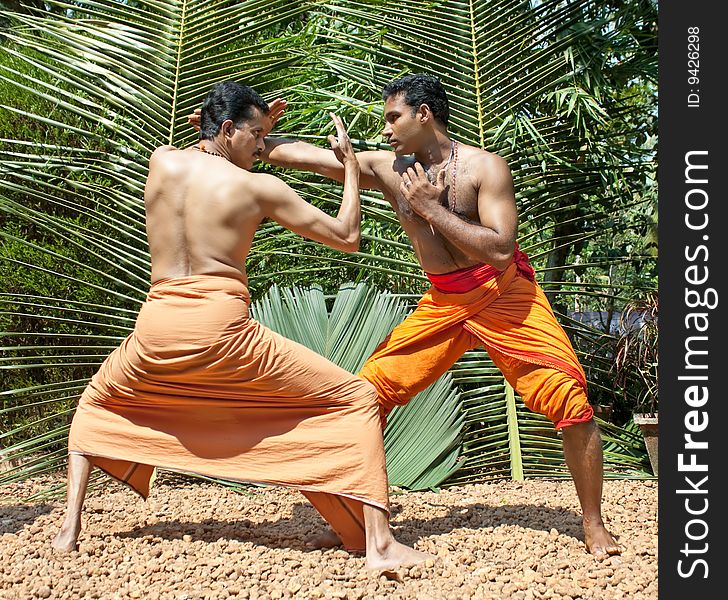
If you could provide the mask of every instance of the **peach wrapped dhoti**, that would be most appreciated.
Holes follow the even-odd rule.
[[[84,454],[97,466],[147,498],[156,467],[232,480],[284,485],[300,489],[336,531],[348,549],[365,549],[362,502],[388,511],[387,482],[383,444],[376,393],[372,386],[308,349],[273,332],[248,317],[250,298],[242,279],[213,276],[191,276],[160,281],[152,286],[136,321],[134,332],[107,358],[82,394],[69,434],[69,452]]]
[[[557,321],[545,295],[535,280],[526,255],[517,249],[512,265],[501,272],[485,264],[445,275],[428,275],[434,284],[424,295],[417,307],[379,346],[365,364],[359,374],[376,386],[385,418],[394,406],[406,404],[412,397],[427,387],[445,372],[467,351],[482,345],[510,384],[521,397],[527,407],[548,417],[559,428],[592,419],[593,411],[587,400],[585,375],[566,333]]]

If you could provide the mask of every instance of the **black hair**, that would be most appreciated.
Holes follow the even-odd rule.
[[[382,97],[385,101],[392,96],[403,94],[405,103],[412,107],[413,115],[422,104],[428,104],[436,120],[447,126],[449,118],[449,105],[446,92],[439,79],[430,75],[420,73],[406,75],[389,83],[383,88]]]
[[[253,117],[253,107],[258,108],[262,113],[267,114],[269,110],[268,105],[258,93],[251,87],[232,81],[223,81],[214,85],[208,93],[202,105],[199,138],[209,140],[214,138],[220,131],[222,123],[228,119],[232,120],[235,127],[239,127],[241,123]]]

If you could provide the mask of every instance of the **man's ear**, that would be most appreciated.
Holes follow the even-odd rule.
[[[220,132],[226,137],[231,137],[234,132],[234,125],[232,119],[226,119],[221,125]]]
[[[419,106],[417,110],[416,118],[422,123],[426,123],[433,118],[432,112],[428,104],[424,103]]]

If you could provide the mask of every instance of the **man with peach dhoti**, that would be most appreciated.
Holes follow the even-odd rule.
[[[390,529],[384,449],[376,391],[371,384],[343,370],[312,351],[263,327],[249,316],[250,299],[245,262],[258,226],[266,217],[303,236],[342,251],[355,252],[360,240],[359,166],[341,120],[332,114],[338,137],[328,137],[343,170],[343,200],[335,218],[309,204],[276,176],[249,171],[264,149],[264,139],[282,111],[279,104],[269,106],[253,89],[235,82],[221,82],[210,91],[202,108],[200,142],[188,148],[159,147],[151,156],[145,190],[145,213],[151,260],[151,286],[132,332],[101,366],[81,396],[69,433],[68,510],[53,546],[60,551],[76,550],[81,526],[81,511],[91,468],[100,468],[147,498],[156,467],[227,479],[285,485],[301,490],[331,526],[347,548],[366,552],[367,567],[387,570],[420,562],[430,556],[396,542]]]

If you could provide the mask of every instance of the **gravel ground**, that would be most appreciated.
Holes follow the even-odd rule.
[[[50,543],[62,520],[63,503],[24,503],[12,500],[48,484],[48,478],[0,488],[0,597],[10,599],[54,598],[155,599],[193,600],[231,598],[267,600],[285,598],[497,600],[555,599],[644,600],[657,598],[657,481],[605,481],[603,510],[608,527],[627,549],[621,556],[598,561],[586,553],[581,531],[579,504],[570,480],[503,482],[445,489],[440,492],[396,493],[392,494],[393,524],[398,540],[439,556],[435,562],[401,571],[396,579],[366,571],[363,557],[350,555],[341,549],[311,550],[303,543],[307,537],[324,531],[325,523],[297,491],[276,488],[253,488],[243,494],[217,485],[163,473],[147,503],[116,483],[104,479],[104,485],[90,492],[85,505],[79,551],[61,557],[53,553]]]

